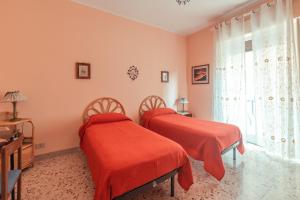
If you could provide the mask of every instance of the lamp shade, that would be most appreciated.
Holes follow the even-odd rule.
[[[19,91],[8,91],[10,92],[6,92],[6,94],[1,98],[1,102],[18,102],[26,100],[26,97]]]
[[[180,98],[179,101],[181,104],[188,104],[189,103],[187,98],[183,97],[184,98]]]

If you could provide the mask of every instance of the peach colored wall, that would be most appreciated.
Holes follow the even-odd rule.
[[[190,103],[189,105],[189,109],[196,117],[204,119],[211,119],[212,117],[211,109],[212,105],[212,86],[213,78],[212,74],[214,70],[213,62],[213,33],[209,28],[200,31],[194,34],[190,35],[187,39],[187,63],[188,95]],[[192,66],[196,66],[202,64],[210,64],[210,84],[197,84],[193,85],[191,82],[191,70]]]
[[[300,16],[300,0],[294,0],[294,15],[296,16]]]
[[[147,95],[156,94],[165,97],[169,106],[173,106],[177,96],[187,96],[186,73],[186,38],[135,22],[90,8],[65,0],[28,0],[24,1],[14,0],[0,1],[0,19],[1,29],[0,42],[1,46],[0,51],[1,58],[0,73],[0,91],[2,95],[6,90],[19,89],[28,97],[28,101],[17,104],[21,116],[32,117],[36,126],[36,143],[46,143],[46,148],[38,150],[38,154],[71,148],[79,145],[78,130],[81,123],[81,115],[86,105],[97,97],[108,96],[116,98],[122,102],[129,116],[136,120],[139,104]],[[92,67],[92,80],[75,80],[74,75],[75,62],[90,62]],[[128,78],[127,71],[130,65],[137,65],[140,73],[137,80],[133,81]],[[164,83],[160,82],[160,70],[170,70],[170,83]],[[11,109],[9,104],[0,104],[0,111]]]
[[[213,31],[210,31],[211,27],[209,27],[188,36],[187,39],[187,68],[188,90],[188,94],[190,103],[189,106],[189,110],[197,117],[210,120],[213,119],[213,89],[213,85],[214,59],[214,42]],[[203,64],[210,64],[210,85],[191,85],[191,67],[196,65],[200,65]],[[294,0],[294,16],[300,16],[300,0]]]

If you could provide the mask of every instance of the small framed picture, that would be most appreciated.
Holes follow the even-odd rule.
[[[209,64],[204,65],[196,66],[192,67],[192,84],[209,84]]]
[[[169,82],[169,72],[167,71],[161,71],[161,82],[166,82],[164,83]]]
[[[90,79],[91,77],[91,68],[89,63],[76,63],[76,78],[79,79]]]

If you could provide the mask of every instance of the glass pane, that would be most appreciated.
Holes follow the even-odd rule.
[[[246,130],[247,140],[248,142],[256,144],[256,129],[255,112],[255,89],[253,86],[254,77],[253,62],[253,55],[252,51],[247,51],[245,54],[246,79],[245,81],[246,89],[246,101],[247,99],[246,108],[247,115],[246,124]]]

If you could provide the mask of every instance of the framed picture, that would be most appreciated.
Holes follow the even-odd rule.
[[[192,67],[192,84],[209,84],[209,64],[204,65],[196,66]]]
[[[169,82],[169,72],[167,71],[161,71],[161,82]]]
[[[76,78],[79,79],[90,79],[91,77],[91,68],[89,63],[76,63]]]

